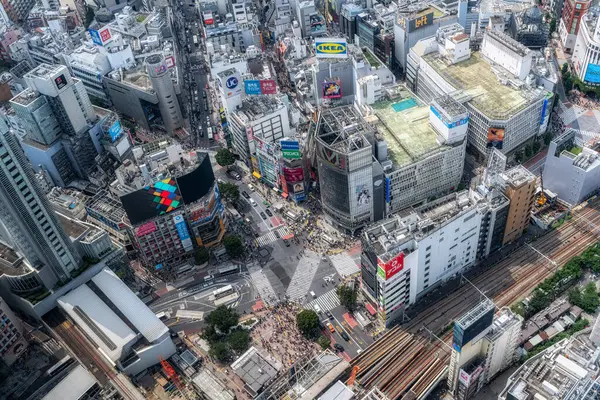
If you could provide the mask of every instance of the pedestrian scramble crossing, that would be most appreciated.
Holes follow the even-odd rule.
[[[256,240],[259,246],[265,246],[276,241],[278,239],[276,235],[274,234],[276,230],[279,234],[281,238],[291,234],[291,233],[290,229],[286,226],[282,226],[261,236],[258,238]]]
[[[341,304],[334,288],[313,300],[304,307],[315,311],[319,311],[315,307],[317,304],[321,311],[329,311],[341,305]]]
[[[341,253],[343,254],[333,255],[329,257],[333,265],[338,273],[342,278],[346,278],[348,276],[359,272],[360,268],[359,267],[352,257],[351,257],[346,253]]]

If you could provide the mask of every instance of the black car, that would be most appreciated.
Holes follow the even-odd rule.
[[[267,217],[264,212],[260,212],[260,215],[264,221],[265,219],[266,221]]]
[[[273,216],[272,211],[271,213],[270,209],[267,208],[265,211],[265,213],[271,217]]]
[[[244,198],[249,199],[250,197],[250,196],[246,191],[242,191],[241,193]]]
[[[340,352],[344,352],[344,347],[341,345],[337,343],[336,342],[333,346],[336,351]]]
[[[281,237],[280,233],[276,230],[275,229],[274,233],[277,238],[281,238]]]
[[[232,170],[228,170],[227,173],[227,175],[231,178],[235,179],[236,180],[241,180],[241,175],[236,171]]]
[[[340,335],[344,340],[349,341],[350,341],[350,339],[348,335],[343,331],[340,334]]]
[[[290,245],[289,241],[285,239],[283,239],[283,241],[286,247],[289,247]]]
[[[329,320],[333,320],[334,318],[334,317],[330,311],[326,311],[326,314],[329,319]]]

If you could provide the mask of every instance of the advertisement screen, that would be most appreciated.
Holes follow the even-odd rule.
[[[318,14],[313,14],[309,16],[310,24],[310,31],[311,35],[321,34],[326,32],[326,27],[325,18],[322,16]]]
[[[318,143],[320,157],[326,161],[339,169],[346,170],[346,158],[345,156],[319,144]]]
[[[129,219],[132,224],[138,224],[146,221],[151,218],[166,214],[176,209],[181,205],[182,199],[179,189],[175,180],[171,178],[158,181],[153,184],[121,197],[120,199]]]
[[[94,44],[102,46],[102,44],[103,44],[98,30],[88,29],[88,31],[90,34],[92,41]]]
[[[281,140],[280,143],[281,148],[285,150],[299,150],[299,143],[298,141],[290,140]]]
[[[220,82],[223,89],[227,98],[230,98],[234,96],[238,95],[242,93],[242,86],[239,72],[235,72],[225,77],[220,77]]]
[[[587,82],[592,83],[600,83],[600,65],[594,64],[588,64],[584,80]]]
[[[324,82],[323,85],[323,98],[329,99],[338,98],[342,98],[341,83],[338,79],[338,81],[330,82]]]
[[[348,58],[347,44],[345,39],[324,38],[316,38],[315,41],[316,58]]]
[[[67,84],[66,78],[65,78],[64,74],[62,74],[56,78],[55,79],[55,83],[57,87],[59,90],[66,86]]]
[[[302,182],[298,182],[300,183],[294,183],[293,186],[293,192],[296,194],[303,193],[304,191],[304,183]]]
[[[301,154],[299,150],[282,150],[282,154],[285,159],[299,159],[301,158]]]
[[[435,13],[431,12],[430,13],[420,16],[414,19],[408,21],[408,31],[409,33],[426,26],[428,26],[432,24],[434,20],[434,14]]]
[[[276,82],[273,80],[261,80],[260,83],[260,87],[261,93],[265,95],[270,94],[277,94],[277,89]]]
[[[115,121],[115,123],[110,127],[108,132],[112,142],[116,140],[120,137],[122,132],[121,125],[120,121]]]
[[[389,261],[387,263],[382,260],[378,257],[378,274],[382,279],[387,280],[391,278],[403,269],[404,265],[404,254],[405,253],[401,252]]]
[[[245,80],[244,83],[245,89],[245,93],[248,95],[260,95],[261,93],[260,81],[258,80]]]
[[[505,134],[505,130],[502,128],[489,128],[488,130],[487,147],[492,147],[500,149],[504,148],[503,147],[503,143]]]
[[[291,183],[294,182],[300,182],[304,180],[304,174],[303,169],[302,167],[292,168],[283,167],[283,173],[286,180],[286,181]]]
[[[251,127],[246,127],[246,133],[249,144],[250,143],[254,141],[253,132],[253,128]]]

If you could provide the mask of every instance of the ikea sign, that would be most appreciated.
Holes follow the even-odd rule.
[[[319,38],[315,40],[315,44],[316,54],[317,58],[348,58],[347,43],[345,39]]]

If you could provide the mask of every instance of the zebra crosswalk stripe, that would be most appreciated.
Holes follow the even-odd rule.
[[[309,303],[305,306],[316,311],[315,306],[317,304],[322,311],[327,311],[331,310],[336,307],[341,305],[341,304],[334,288],[318,297]]]

